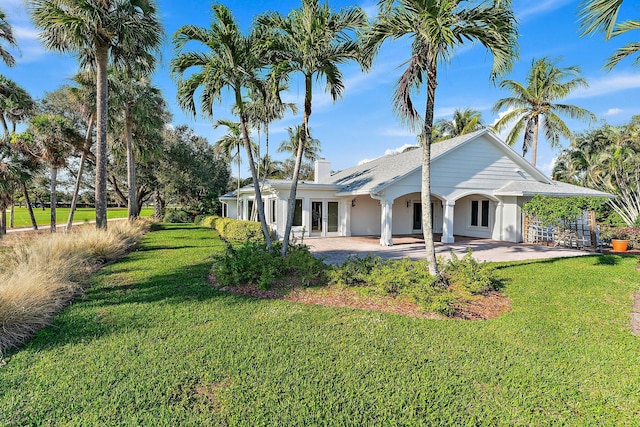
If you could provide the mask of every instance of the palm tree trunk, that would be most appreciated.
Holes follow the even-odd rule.
[[[133,125],[133,121],[130,104],[125,104],[125,108],[126,122],[125,126],[126,138],[127,162],[128,202],[128,217],[129,221],[134,221],[138,216],[136,186],[136,174],[135,155],[133,147],[132,129]]]
[[[539,115],[534,118],[533,132],[532,145],[532,151],[531,164],[536,167],[537,151],[538,142],[539,128]]]
[[[31,222],[32,224],[33,230],[38,230],[38,226],[36,220],[35,215],[33,211],[33,207],[31,203],[26,185],[24,182],[20,182],[20,184],[23,194],[25,198],[25,203],[27,207],[30,217]]]
[[[4,131],[4,135],[6,136],[9,135],[9,129],[7,125],[7,123],[4,116],[4,112],[2,111],[0,111],[0,122]]]
[[[429,272],[434,276],[440,278],[440,274],[437,266],[433,236],[432,221],[430,177],[431,145],[431,135],[433,126],[435,94],[437,84],[436,79],[436,71],[435,67],[429,67],[428,73],[427,90],[427,99],[425,117],[423,130],[422,159],[422,173],[421,186],[422,222],[423,234],[425,242],[426,258],[429,265]]]
[[[248,133],[246,115],[244,111],[243,104],[240,91],[236,91],[236,103],[240,110],[240,121],[242,134],[252,176],[256,199],[255,202],[258,207],[258,214],[267,248],[271,253],[272,245],[269,229],[267,225],[260,187],[260,183],[258,177],[252,151]]]
[[[10,215],[9,226],[10,228],[14,228],[15,207],[15,202],[12,198],[10,206]]]
[[[50,217],[50,232],[55,234],[56,230],[56,207],[57,203],[56,192],[57,174],[58,168],[51,166],[51,174],[50,197],[51,202]]]
[[[0,238],[1,240],[6,233],[6,221],[7,223],[6,216],[6,206],[4,203],[0,203]]]
[[[287,215],[287,219],[281,252],[282,256],[286,255],[288,249],[290,236],[293,223],[297,192],[298,179],[304,151],[304,146],[309,133],[308,128],[309,118],[312,112],[312,78],[308,74],[305,78],[305,100],[302,129],[300,131],[295,163],[293,173],[290,193],[288,202]]]
[[[238,151],[237,155],[238,159],[237,184],[236,197],[237,201],[236,210],[236,219],[240,220],[240,146],[238,146]]]
[[[75,212],[78,198],[79,196],[79,191],[81,180],[88,151],[90,150],[91,142],[92,144],[91,135],[93,126],[94,118],[92,113],[89,118],[86,136],[85,137],[85,142],[83,150],[80,161],[79,169],[74,188],[70,210],[66,228],[66,232],[69,232],[71,230]]]
[[[107,43],[97,42],[95,47],[95,51],[97,71],[97,136],[96,165],[95,203],[96,215],[96,228],[107,229],[107,224],[107,122],[108,118],[107,105],[108,99],[107,84],[107,77],[108,55],[109,47]]]

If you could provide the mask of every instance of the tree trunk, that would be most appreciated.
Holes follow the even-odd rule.
[[[539,116],[535,116],[534,121],[533,130],[532,147],[532,151],[531,164],[536,167],[537,153],[538,138],[539,130]]]
[[[3,237],[6,233],[6,206],[4,203],[0,203],[0,239],[4,238]]]
[[[133,121],[131,109],[131,105],[129,103],[125,103],[125,126],[126,138],[127,164],[128,204],[128,217],[129,221],[134,221],[138,216],[136,186],[136,174],[135,155],[133,145],[133,138],[132,133]]]
[[[260,184],[256,169],[247,128],[247,119],[243,105],[242,96],[240,92],[236,90],[236,104],[239,108],[240,112],[240,116],[241,130],[252,176],[256,199],[255,202],[258,207],[258,213],[266,245],[268,250],[271,251],[272,247],[270,232],[266,222],[264,207],[260,188]]]
[[[4,115],[4,112],[0,111],[0,122],[4,131],[4,135],[7,136],[9,135],[9,129],[6,122]]]
[[[236,219],[238,220],[241,218],[240,213],[240,181],[241,183],[240,174],[240,146],[238,146],[238,154],[237,152],[238,160],[238,167],[237,180],[236,201],[237,202],[236,209]]]
[[[50,232],[55,234],[56,230],[56,206],[57,204],[56,189],[58,167],[51,167],[51,175],[50,198],[51,202],[50,217]]]
[[[107,43],[97,42],[95,48],[95,55],[97,71],[97,79],[96,83],[97,87],[97,127],[96,174],[95,197],[96,221],[96,228],[107,229],[107,124],[108,116],[107,107],[108,103],[107,80],[107,72],[109,47]]]
[[[431,144],[431,137],[433,125],[435,96],[437,71],[434,66],[430,66],[428,70],[427,85],[427,99],[425,117],[423,130],[422,159],[421,201],[422,207],[422,225],[427,259],[429,266],[429,272],[434,276],[440,278],[440,274],[437,266],[433,236],[432,223],[431,197],[430,178]]]
[[[20,184],[23,194],[25,198],[25,203],[30,216],[30,219],[32,224],[33,230],[38,230],[38,228],[32,205],[29,196],[27,188],[25,183],[24,182],[20,182]]]
[[[154,219],[157,221],[162,221],[164,216],[164,211],[165,207],[164,205],[164,201],[162,198],[159,190],[154,191]]]
[[[109,180],[113,188],[115,195],[115,196],[118,200],[119,204],[121,203],[124,205],[128,204],[127,203],[127,198],[123,193],[119,186],[118,185],[116,177],[112,175]]]
[[[309,133],[308,128],[309,118],[312,112],[312,76],[309,75],[305,77],[305,93],[304,110],[302,128],[299,134],[299,138],[292,180],[290,193],[288,201],[287,218],[285,230],[281,252],[282,256],[286,255],[288,249],[290,236],[293,223],[299,174],[302,161],[305,143]]]
[[[10,228],[14,228],[15,210],[15,202],[12,197],[10,208],[10,215],[9,226]]]
[[[85,137],[85,142],[82,153],[77,177],[75,183],[69,215],[66,228],[66,232],[69,232],[71,230],[79,194],[79,190],[82,176],[87,155],[90,149],[92,142],[91,135],[93,127],[94,118],[93,114],[90,114],[87,130]]]

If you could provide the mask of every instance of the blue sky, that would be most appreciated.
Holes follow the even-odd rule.
[[[615,49],[637,39],[638,34],[630,33],[605,43],[602,35],[579,38],[577,12],[579,0],[516,0],[514,6],[519,22],[520,56],[512,71],[504,77],[522,82],[533,59],[545,56],[562,58],[561,66],[579,65],[590,87],[573,93],[566,101],[590,110],[601,120],[617,125],[629,120],[632,115],[640,114],[640,70],[631,66],[632,60],[626,60],[609,73],[601,69],[606,59]],[[322,86],[316,87],[310,122],[312,133],[321,143],[321,155],[331,161],[333,170],[344,169],[366,159],[373,159],[406,145],[415,143],[415,137],[398,120],[391,107],[393,86],[409,53],[408,41],[401,40],[384,46],[370,72],[364,75],[356,65],[342,67],[346,86],[343,98],[333,105]],[[440,68],[436,98],[436,118],[450,118],[454,109],[469,107],[480,110],[486,124],[493,124],[498,117],[490,112],[495,101],[509,94],[489,81],[491,58],[481,45],[468,45],[459,49],[450,64]],[[0,63],[0,73],[14,80],[37,98],[65,83],[77,70],[75,58],[45,51],[40,45],[21,0],[2,0],[2,4],[15,31],[20,49],[16,66],[10,69]],[[163,90],[174,116],[173,124],[186,124],[213,143],[224,131],[213,129],[211,121],[200,116],[194,118],[183,113],[176,104],[176,85],[169,75],[168,65],[172,55],[171,36],[181,25],[190,24],[209,27],[211,2],[195,0],[158,0],[166,35],[161,66],[153,80]],[[276,10],[284,14],[300,5],[299,1],[266,1],[240,0],[222,2],[230,8],[244,29],[248,28],[256,15],[268,10]],[[271,152],[286,136],[286,128],[300,123],[302,117],[290,115],[271,126]],[[538,167],[548,174],[560,149],[551,149],[543,139],[538,151]],[[330,0],[333,9],[354,5],[362,6],[371,17],[376,11],[375,0]],[[304,92],[303,86],[294,80],[285,100],[302,105]],[[621,11],[621,19],[639,18],[640,8],[635,2],[626,0]],[[230,117],[230,102],[226,99],[214,108],[215,119]],[[572,130],[579,131],[589,128],[585,123],[566,120]],[[245,162],[242,175],[248,175]],[[424,101],[423,90],[417,98]],[[282,160],[284,155],[274,155]]]

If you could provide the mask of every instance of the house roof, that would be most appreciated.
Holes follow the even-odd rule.
[[[375,194],[380,192],[397,181],[418,169],[422,167],[421,150],[409,150],[402,153],[385,156],[357,166],[343,170],[325,179],[325,183],[333,183],[341,186],[340,195]],[[512,160],[518,164],[531,175],[540,181],[547,183],[551,182],[546,176],[505,144],[488,129],[484,129],[456,137],[436,143],[431,146],[431,158],[432,162],[481,136],[485,135],[509,156]]]
[[[336,184],[341,187],[340,194],[365,194],[378,192],[380,187],[395,181],[421,167],[421,151],[417,149],[410,149],[402,153],[384,156],[357,166],[340,171],[326,178],[324,182]],[[432,160],[486,131],[479,131],[449,139],[432,145],[431,150],[431,156]]]
[[[591,189],[557,181],[552,181],[549,183],[545,183],[529,181],[511,181],[501,188],[495,191],[493,195],[500,196],[532,196],[537,194],[560,197],[578,196],[595,197],[601,197],[614,198],[615,196],[607,193]]]

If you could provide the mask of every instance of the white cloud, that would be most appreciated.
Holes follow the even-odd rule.
[[[554,168],[557,161],[557,156],[550,160],[552,161],[544,162],[541,164],[537,164],[537,168],[547,176],[551,176],[553,169]]]
[[[39,32],[33,27],[21,26],[14,26],[13,29],[15,35],[18,40],[38,40],[38,36]]]
[[[618,108],[609,108],[604,114],[604,116],[612,116],[617,115],[623,113],[623,110]]]
[[[568,4],[573,3],[573,0],[545,0],[541,1],[537,0],[527,2],[531,4],[526,4],[524,9],[517,12],[517,16],[519,20],[523,20],[532,16],[544,14],[558,9]]]
[[[401,153],[405,151],[405,150],[409,148],[416,147],[416,145],[414,144],[405,144],[401,146],[396,148],[390,149],[385,150],[385,151],[384,155],[379,157],[373,158],[367,158],[363,159],[358,162],[358,166],[372,161],[384,156],[387,156]]]
[[[393,149],[387,149],[385,152],[385,156],[389,155],[398,154],[403,152],[408,148],[417,146],[414,144],[405,144],[401,146]]]
[[[640,89],[640,74],[620,74],[610,74],[602,78],[590,80],[588,88],[578,90],[566,99],[580,99],[596,97],[630,89]]]

